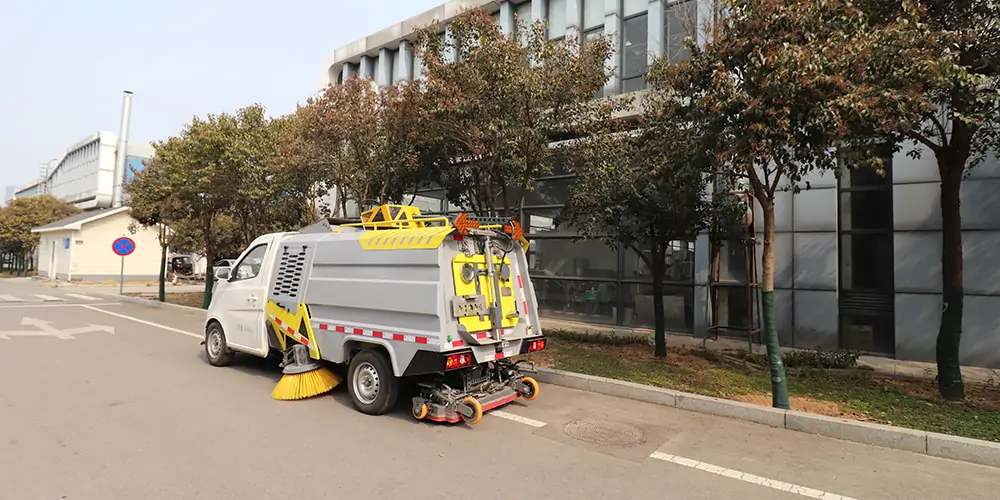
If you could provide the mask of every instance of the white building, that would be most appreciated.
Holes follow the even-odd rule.
[[[22,198],[47,193],[71,203],[83,210],[111,207],[114,184],[114,172],[118,138],[116,133],[99,131],[70,146],[55,167],[50,170],[47,175],[35,182],[16,191],[14,198]],[[127,147],[126,170],[126,178],[131,175],[131,167],[142,171],[143,161],[153,157],[153,148],[147,143],[130,140]]]
[[[130,216],[128,207],[90,210],[31,230],[40,235],[37,260],[38,275],[62,281],[101,281],[118,280],[122,272],[126,281],[149,281],[156,280],[160,270],[160,248],[157,228],[138,228],[134,234],[129,230],[133,220]],[[123,235],[135,241],[134,253],[122,259],[113,252],[112,243]]]

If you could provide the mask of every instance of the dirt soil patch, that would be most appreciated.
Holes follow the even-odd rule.
[[[871,419],[862,413],[845,408],[843,404],[830,401],[824,401],[809,397],[795,396],[790,396],[789,403],[792,410],[819,414],[827,416],[844,418],[867,421]],[[772,407],[772,399],[770,394],[746,394],[744,395],[735,395],[731,399],[747,403],[768,407]]]
[[[203,292],[187,292],[183,293],[165,293],[165,303],[167,303],[197,308],[202,308],[204,295]],[[159,295],[154,291],[153,293],[139,293],[125,294],[131,296],[156,301]]]

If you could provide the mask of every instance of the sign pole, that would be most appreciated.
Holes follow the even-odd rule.
[[[124,236],[115,240],[112,244],[112,249],[115,254],[121,257],[121,262],[119,286],[119,294],[123,296],[124,278],[124,267],[125,257],[131,254],[135,249],[135,242],[130,238]]]

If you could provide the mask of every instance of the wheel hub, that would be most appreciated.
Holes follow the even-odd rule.
[[[358,397],[364,404],[372,404],[378,396],[380,387],[380,382],[378,373],[374,366],[366,362],[357,367],[355,375],[355,391]]]
[[[221,336],[217,330],[212,330],[209,337],[208,347],[210,353],[213,358],[217,358],[220,354],[222,349],[222,341]]]

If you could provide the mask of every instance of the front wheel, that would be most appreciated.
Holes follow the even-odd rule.
[[[234,354],[227,346],[224,332],[220,324],[213,321],[206,330],[205,347],[206,355],[210,364],[217,367],[227,366],[231,363]]]
[[[352,358],[349,371],[348,389],[355,407],[363,413],[371,415],[381,415],[391,410],[395,404],[399,393],[399,381],[393,373],[389,358],[384,352],[378,349],[364,349]]]

